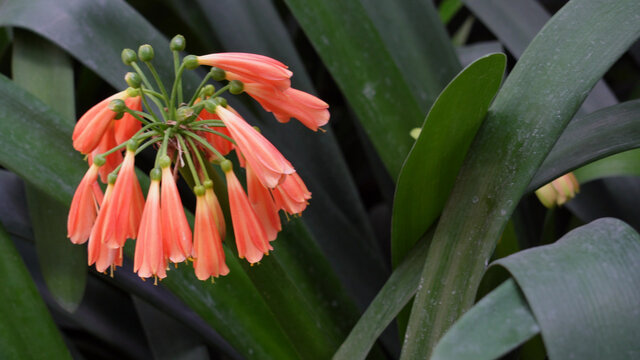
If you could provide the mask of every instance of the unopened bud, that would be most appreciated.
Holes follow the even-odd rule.
[[[215,88],[213,85],[209,84],[202,89],[202,95],[208,97],[212,96],[215,92]]]
[[[142,62],[150,62],[154,57],[154,51],[151,45],[147,44],[143,45],[141,45],[138,50],[138,56]]]
[[[186,48],[186,43],[185,38],[181,35],[177,35],[172,38],[172,39],[170,43],[170,49],[173,51],[182,51]]]
[[[205,108],[207,112],[212,113],[214,113],[217,106],[218,106],[216,102],[212,100],[205,100],[203,103]]]
[[[210,71],[212,79],[216,81],[221,81],[225,79],[226,79],[226,73],[223,69],[216,67],[212,67]]]
[[[122,113],[126,109],[126,105],[124,101],[120,99],[113,99],[115,100],[111,100],[108,106],[109,110],[110,110],[117,113]]]
[[[189,56],[184,57],[183,62],[186,68],[190,70],[192,70],[196,68],[200,65],[196,56],[192,55],[187,55]]]
[[[191,107],[185,106],[181,106],[183,107],[178,108],[176,112],[176,116],[178,121],[184,121],[191,117],[194,113],[193,109]]]
[[[130,66],[131,64],[132,63],[137,61],[137,57],[135,51],[131,49],[127,48],[122,51],[121,56],[122,60],[125,65]]]
[[[128,85],[132,88],[135,89],[139,89],[141,85],[142,81],[141,77],[136,73],[132,72],[128,72],[125,76],[125,80]]]
[[[229,87],[229,92],[234,95],[238,95],[242,93],[244,90],[244,85],[241,81],[237,80],[233,80],[229,82],[230,89]]]

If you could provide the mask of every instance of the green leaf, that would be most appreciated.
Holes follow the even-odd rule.
[[[422,274],[422,287],[416,295],[401,359],[428,358],[438,340],[455,320],[472,305],[482,272],[509,217],[536,171],[585,97],[588,91],[615,61],[640,36],[640,3],[634,0],[621,0],[614,3],[602,0],[573,0],[563,7],[547,24],[529,46],[505,82],[494,102],[469,151],[438,225]]]
[[[417,290],[419,279],[419,273],[427,254],[433,232],[429,232],[415,245],[395,270],[369,306],[344,342],[333,357],[334,360],[340,360],[365,359],[376,340],[411,299]]]
[[[432,4],[425,2],[406,2],[394,3],[383,1],[327,1],[287,0],[286,2],[355,111],[392,177],[397,177],[403,161],[410,149],[412,142],[409,132],[420,123],[426,110],[445,84],[459,69],[455,55]],[[407,52],[408,41],[415,51]],[[441,56],[427,56],[431,53],[436,53]]]
[[[3,303],[0,307],[0,357],[4,359],[72,359],[65,346],[63,340],[19,255],[16,251],[9,236],[0,223],[0,284],[0,299]]]
[[[406,160],[398,179],[394,201],[391,238],[392,264],[397,265],[418,240],[434,222],[442,210],[452,188],[467,151],[501,83],[506,64],[506,57],[502,54],[492,54],[479,59],[470,65],[454,78],[437,99],[426,118],[420,135]]]
[[[541,329],[542,337],[550,359],[617,359],[634,358],[640,355],[640,344],[637,337],[640,327],[637,320],[640,276],[640,235],[626,224],[616,219],[607,218],[598,220],[570,232],[557,242],[551,245],[526,250],[495,262],[508,270],[519,285]]]
[[[509,279],[485,297],[459,319],[441,339],[434,350],[431,360],[443,360],[447,359],[466,360],[490,360],[498,358],[539,333],[540,329],[520,290],[513,280]]]
[[[67,239],[66,223],[68,211],[68,207],[27,183],[26,194],[40,267],[48,288],[58,303],[69,312],[73,312],[78,306],[83,296],[86,283],[86,250],[70,243]],[[75,111],[73,71],[69,57],[54,45],[32,33],[16,29],[14,35],[12,66],[12,74],[14,82],[33,94],[64,116],[68,124],[75,124]]]
[[[574,170],[574,174],[580,183],[584,183],[599,178],[617,176],[640,176],[640,150],[634,149],[612,155],[597,161],[593,162]],[[634,144],[633,147],[637,147],[639,145]]]
[[[572,120],[564,131],[539,169],[530,184],[527,190],[534,190],[562,175],[581,166],[610,155],[635,148],[640,147],[640,129],[637,124],[640,117],[640,100],[635,100],[608,107],[585,116]],[[630,152],[625,156],[630,156],[631,164],[637,166],[638,152]],[[585,174],[581,181],[587,181],[598,176],[598,172],[590,174]],[[602,175],[606,174],[604,168]],[[615,166],[612,159],[611,165]],[[619,164],[618,168],[625,165]]]
[[[443,23],[448,24],[452,18],[456,15],[463,6],[462,0],[443,0],[440,5],[438,9],[439,16]]]
[[[467,8],[487,26],[512,54],[518,59],[536,35],[550,19],[550,15],[540,3],[534,0],[514,0],[506,1],[484,0],[463,0]],[[601,80],[595,85],[590,94],[584,101],[579,113],[586,114],[604,107],[613,105],[618,102],[614,94],[607,86],[605,82]]]

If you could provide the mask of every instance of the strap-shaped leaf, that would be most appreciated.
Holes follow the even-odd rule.
[[[412,144],[409,133],[412,128],[419,126],[430,103],[428,99],[434,99],[440,90],[459,68],[451,65],[450,61],[457,62],[453,50],[445,37],[445,33],[432,5],[425,2],[405,2],[393,3],[384,1],[332,0],[287,0],[286,2],[355,111],[392,177],[396,178]],[[413,42],[419,50],[407,51],[405,40]],[[401,37],[389,28],[406,30],[408,38]],[[426,97],[422,99],[413,90],[429,89]],[[441,54],[441,57],[427,57],[424,48],[428,45],[430,54]],[[445,73],[443,77],[437,76],[443,68]],[[424,16],[435,21],[426,21],[419,16]]]
[[[570,171],[588,163],[622,151],[640,147],[640,100],[634,100],[609,107],[571,121],[558,140],[530,183],[528,190],[534,190],[548,182]],[[584,178],[583,181],[594,178],[595,174]]]
[[[572,231],[554,244],[527,250],[497,261],[495,264],[507,268],[520,287],[540,327],[543,339],[550,359],[617,359],[634,358],[640,356],[640,343],[637,336],[640,330],[638,319],[640,292],[640,235],[628,225],[616,219],[608,218],[595,221]]]
[[[69,208],[27,183],[26,192],[29,210],[40,267],[48,288],[58,303],[68,311],[73,312],[78,306],[84,293],[86,282],[86,250],[67,241],[66,221]],[[14,82],[42,100],[62,115],[69,124],[75,124],[75,110],[73,72],[71,61],[65,53],[54,45],[34,34],[16,29],[14,35],[12,58],[12,75]]]
[[[606,1],[602,0],[573,0],[563,7],[547,24],[529,46],[502,87],[473,143],[439,222],[422,274],[422,288],[417,293],[401,359],[428,358],[437,341],[457,318],[472,305],[482,272],[509,217],[536,171],[591,88],[609,67],[640,36],[640,2],[633,0]]]
[[[0,284],[0,298],[2,302],[0,309],[0,357],[4,359],[41,359],[45,358],[58,359],[71,359],[62,338],[19,255],[15,249],[9,235],[0,223]]]
[[[403,167],[398,179],[394,201],[392,224],[392,263],[397,265],[418,240],[434,222],[443,208],[468,149],[501,83],[506,64],[506,57],[502,54],[493,54],[478,59],[456,76],[440,95],[427,115],[422,130]]]
[[[512,0],[508,1],[494,0],[464,0],[465,5],[484,23],[516,58],[520,58],[526,48],[540,30],[551,17],[541,4],[534,0]],[[595,85],[590,94],[585,100],[580,110],[584,115],[598,109],[616,104],[618,100],[602,79]]]
[[[431,360],[489,360],[496,359],[524,342],[539,333],[540,329],[519,288],[513,280],[510,278],[485,297],[459,319],[441,339],[434,350]]]

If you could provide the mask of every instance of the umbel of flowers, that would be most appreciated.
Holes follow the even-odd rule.
[[[154,57],[153,47],[143,44],[136,53],[129,48],[122,51],[122,61],[134,69],[124,77],[130,87],[98,103],[80,118],[73,132],[73,147],[88,157],[89,169],[81,181],[72,200],[68,221],[68,236],[74,244],[88,243],[88,262],[102,272],[122,265],[122,250],[127,239],[135,239],[134,271],[142,278],[164,278],[170,262],[193,261],[196,276],[202,281],[229,273],[222,245],[229,227],[214,189],[212,166],[218,166],[224,174],[232,224],[238,256],[254,264],[272,249],[271,243],[281,229],[279,210],[292,215],[302,213],[312,196],[292,165],[258,130],[250,125],[230,106],[222,95],[247,93],[280,122],[287,122],[293,117],[315,132],[329,121],[328,105],[314,96],[290,87],[291,71],[282,63],[266,56],[244,53],[222,53],[199,56],[188,55],[180,61],[179,52],[185,49],[185,39],[178,34],[169,44],[174,58],[175,78],[171,88],[165,87],[151,62]],[[135,172],[135,156],[150,146],[157,150],[154,167],[150,173],[151,183],[145,200]],[[196,198],[195,224],[192,231],[187,221],[175,180],[180,173],[185,176]],[[190,98],[183,96],[181,80],[184,71],[194,69],[202,65],[212,67]],[[227,157],[233,154],[246,173],[246,190],[236,177],[237,168]],[[211,80],[229,82],[216,91]],[[145,63],[153,81],[142,71],[139,63]]]

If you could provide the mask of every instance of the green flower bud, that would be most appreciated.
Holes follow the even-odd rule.
[[[123,118],[123,117],[125,113],[123,112],[119,112],[121,113],[116,113],[115,118],[114,116],[114,120],[118,120],[122,118]]]
[[[115,100],[111,100],[108,106],[109,109],[114,112],[118,113],[122,113],[126,109],[126,105],[124,101],[120,99],[113,99]]]
[[[244,90],[244,85],[241,81],[237,80],[233,80],[228,84],[230,85],[229,92],[234,95],[238,95],[242,93]]]
[[[214,113],[216,108],[218,105],[215,101],[211,100],[206,100],[203,102],[206,110],[207,111],[210,113]]]
[[[187,55],[189,56],[184,57],[183,62],[186,68],[190,70],[192,70],[196,68],[200,65],[196,56],[192,55]]]
[[[185,106],[181,106],[183,107],[178,108],[176,112],[177,120],[180,121],[184,121],[191,117],[194,113],[193,109],[191,107]]]
[[[159,168],[155,168],[150,171],[150,177],[152,181],[160,181],[162,177],[162,172]]]
[[[194,194],[197,196],[203,196],[205,194],[205,190],[204,186],[198,185],[193,188]]]
[[[221,97],[217,97],[212,100],[218,104],[216,105],[219,105],[225,107],[228,105],[227,100],[225,98]]]
[[[128,85],[132,88],[135,89],[139,89],[141,85],[142,81],[141,77],[136,73],[132,72],[128,72],[125,76],[125,80]]]
[[[165,155],[163,155],[159,160],[159,166],[163,169],[169,167],[171,164],[171,160],[169,156]]]
[[[177,35],[172,38],[172,39],[170,43],[170,49],[173,51],[182,51],[186,48],[186,43],[185,38],[181,35]]]
[[[95,166],[100,166],[104,165],[106,161],[105,157],[100,154],[93,157],[93,164],[97,165]]]
[[[137,57],[135,51],[131,49],[127,48],[122,51],[121,56],[122,60],[125,65],[130,66],[131,64],[132,63],[137,61]]]
[[[221,81],[225,79],[226,79],[226,73],[224,70],[217,67],[212,67],[211,70],[210,69],[212,79],[216,81]]]
[[[154,57],[154,51],[151,45],[145,44],[146,45],[141,45],[138,50],[138,56],[142,62],[150,62]]]
[[[221,168],[225,173],[229,172],[233,170],[233,164],[228,160],[223,160],[220,164]]]
[[[213,95],[215,92],[215,88],[213,85],[209,84],[205,86],[204,87],[202,90],[202,95],[209,97]]]

